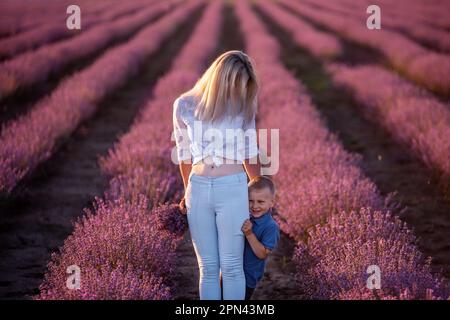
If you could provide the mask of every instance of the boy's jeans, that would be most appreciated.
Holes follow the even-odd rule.
[[[247,177],[246,172],[216,177],[210,177],[197,175],[191,171],[185,197],[189,227],[192,240],[200,270],[199,290],[201,300],[221,300],[221,289],[219,281],[219,275],[221,269],[223,280],[223,299],[245,300],[245,277],[243,267],[244,235],[241,229],[244,222],[249,216]]]

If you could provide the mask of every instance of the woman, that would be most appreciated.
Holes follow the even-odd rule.
[[[185,189],[185,195],[179,205],[186,209],[190,232],[200,271],[199,289],[200,299],[221,300],[221,291],[219,277],[221,271],[223,284],[223,299],[245,299],[245,281],[243,265],[244,235],[240,228],[249,215],[247,176],[251,179],[260,175],[261,168],[259,162],[255,123],[257,104],[258,81],[250,59],[245,53],[236,50],[223,53],[211,65],[197,82],[193,88],[176,99],[173,106],[174,132],[180,169]],[[235,136],[227,134],[231,131]]]

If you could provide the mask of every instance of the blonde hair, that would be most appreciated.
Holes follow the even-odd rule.
[[[213,122],[221,120],[227,115],[234,117],[240,114],[244,116],[244,126],[250,122],[256,114],[257,108],[257,95],[259,86],[256,74],[249,56],[238,50],[232,50],[222,54],[213,62],[196,83],[192,89],[182,94],[181,96],[193,96],[197,98],[198,103],[195,111],[195,115],[198,119]]]

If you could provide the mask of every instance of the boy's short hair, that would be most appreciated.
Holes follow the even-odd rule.
[[[249,192],[255,189],[260,190],[265,188],[269,188],[271,193],[273,197],[275,197],[276,191],[275,185],[272,179],[267,176],[258,176],[250,180],[248,184]]]

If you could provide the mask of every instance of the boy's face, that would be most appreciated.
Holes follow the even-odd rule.
[[[268,210],[273,207],[274,203],[274,198],[271,193],[269,188],[264,188],[262,189],[253,189],[249,191],[249,205],[252,216],[256,218],[261,216]]]

